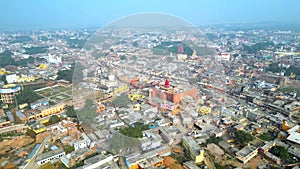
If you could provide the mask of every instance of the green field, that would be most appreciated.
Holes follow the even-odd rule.
[[[52,100],[60,102],[66,100],[68,100],[72,97],[69,97],[72,95],[72,89],[71,87],[59,86],[53,86],[55,87],[48,88],[38,91],[36,91],[36,93],[43,96],[44,97],[48,97]],[[71,95],[69,96],[67,95]]]

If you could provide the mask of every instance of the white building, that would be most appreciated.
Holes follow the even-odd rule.
[[[92,147],[91,146],[91,141],[87,136],[85,133],[81,133],[82,140],[81,138],[81,140],[77,140],[73,142],[70,142],[70,146],[74,146],[75,151],[79,149],[88,148]]]
[[[16,83],[17,81],[17,75],[15,74],[9,74],[11,75],[6,75],[6,80],[8,84],[12,83]]]
[[[59,149],[58,149],[51,151],[43,153],[38,155],[35,161],[36,161],[37,165],[41,165],[48,162],[52,161],[61,157],[65,155],[65,153],[63,149],[61,148]]]

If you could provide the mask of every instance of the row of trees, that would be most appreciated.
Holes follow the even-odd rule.
[[[48,46],[38,46],[40,47],[35,47],[25,48],[25,54],[33,55],[34,54],[45,53],[47,50]]]

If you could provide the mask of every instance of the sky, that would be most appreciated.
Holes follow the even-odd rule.
[[[177,16],[195,25],[206,24],[221,24],[244,23],[270,22],[291,23],[300,24],[300,0],[0,0],[0,30],[8,30],[37,29],[58,28],[77,28],[100,27],[112,22],[120,18],[138,13],[151,12],[163,13]]]

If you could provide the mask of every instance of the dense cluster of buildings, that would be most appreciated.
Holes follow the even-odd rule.
[[[300,35],[296,32],[285,33],[262,30],[229,31],[225,33],[217,29],[204,28],[204,32],[213,34],[215,38],[196,38],[192,35],[198,32],[194,29],[185,33],[181,30],[173,30],[167,33],[156,32],[144,33],[127,30],[116,30],[112,33],[100,31],[94,36],[105,37],[103,42],[91,42],[92,50],[80,49],[74,41],[84,40],[90,35],[86,30],[80,33],[73,31],[42,32],[38,35],[29,35],[29,42],[12,43],[19,38],[17,34],[10,36],[4,34],[0,41],[10,41],[4,44],[0,43],[0,48],[10,50],[14,60],[24,60],[32,55],[35,62],[19,69],[7,66],[0,71],[0,75],[5,76],[0,92],[5,111],[0,108],[0,134],[11,132],[25,132],[28,128],[37,134],[48,132],[50,136],[44,139],[46,143],[38,144],[24,165],[43,165],[58,162],[69,168],[81,164],[80,168],[127,168],[134,169],[167,167],[177,169],[176,156],[185,157],[185,161],[179,166],[189,169],[211,166],[215,163],[220,163],[228,158],[233,158],[237,161],[230,167],[247,166],[253,158],[260,156],[282,167],[300,159],[299,95],[296,88],[299,84],[297,72],[292,72],[290,76],[283,73],[291,67],[296,67],[299,63],[295,41],[299,41]],[[51,84],[34,92],[44,98],[24,106],[18,105],[16,97],[22,90],[22,85],[47,81],[54,80],[57,85]],[[82,65],[82,79],[73,78],[74,82],[73,86],[63,81],[55,81],[58,76],[58,71],[70,70],[74,59]],[[270,150],[276,146],[283,146],[292,156],[288,159],[283,159]],[[242,131],[252,136],[253,140],[244,145],[238,143],[235,133]],[[227,153],[223,156],[216,155],[216,162],[210,159],[213,153],[206,145],[210,143]],[[78,118],[67,117],[65,113],[66,105],[74,105]],[[125,131],[141,127],[138,137],[133,137]],[[187,48],[185,43],[200,46],[201,50]],[[50,118],[57,114],[59,121],[49,125]],[[270,68],[273,63],[278,63],[279,72]],[[46,46],[46,52],[30,52]],[[288,92],[281,90],[288,87],[293,89]],[[16,104],[17,109],[10,109],[11,104]],[[259,45],[254,53],[252,45]],[[49,39],[44,42],[39,36]],[[70,101],[72,95],[74,101]],[[16,125],[12,123],[24,123]]]

